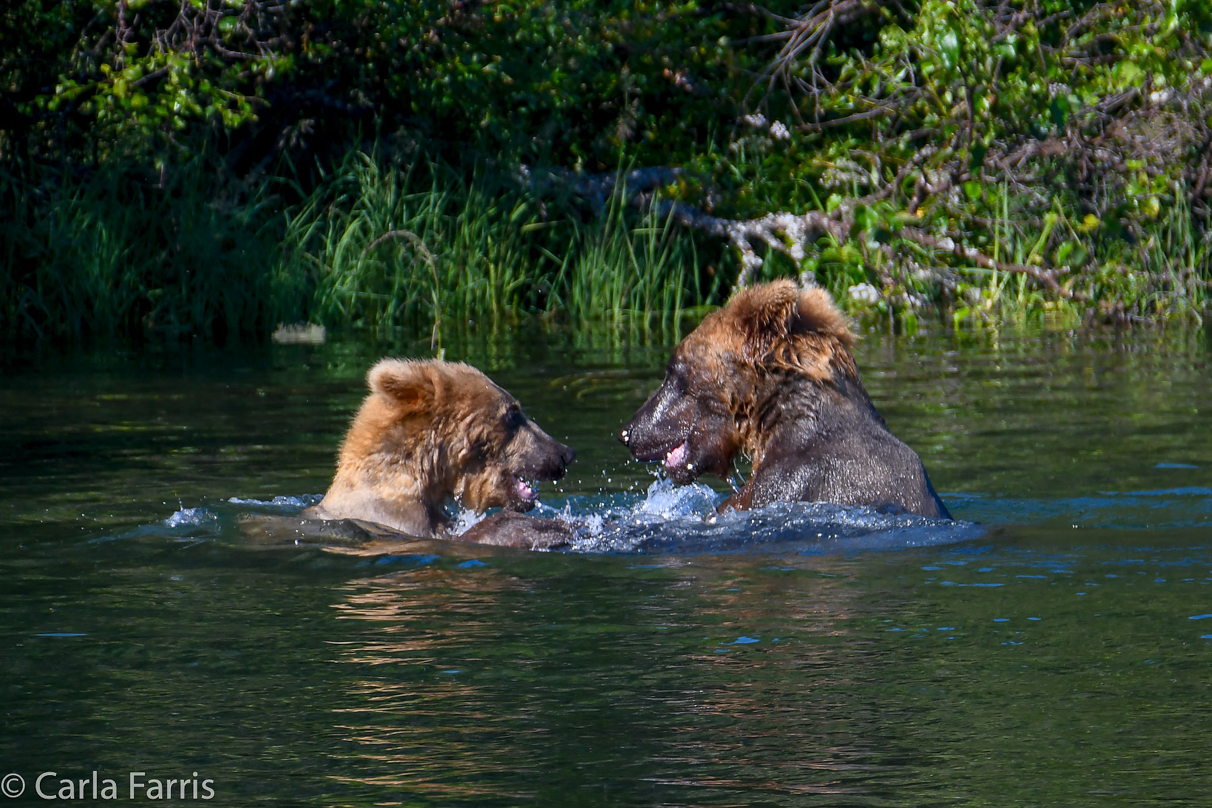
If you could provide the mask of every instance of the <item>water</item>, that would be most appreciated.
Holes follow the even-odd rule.
[[[5,585],[0,592],[0,774],[23,774],[28,790],[15,804],[41,804],[33,780],[52,793],[96,772],[129,804],[129,778],[210,782],[214,805],[697,805],[1206,804],[1212,781],[1207,739],[1212,731],[1212,367],[1202,334],[1137,334],[866,337],[857,353],[868,389],[894,431],[919,451],[957,524],[805,504],[703,522],[727,485],[671,490],[610,437],[657,383],[668,347],[521,334],[456,349],[517,395],[532,418],[579,453],[567,479],[543,487],[545,506],[589,523],[572,551],[541,554],[417,541],[375,558],[248,543],[235,526],[241,513],[294,513],[326,488],[339,436],[363,393],[362,376],[374,358],[414,346],[281,346],[254,353],[160,353],[48,360],[0,379],[0,559]]]

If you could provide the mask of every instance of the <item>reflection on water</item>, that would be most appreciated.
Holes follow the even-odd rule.
[[[345,762],[368,773],[356,782],[396,788],[398,796],[425,794],[442,805],[476,796],[527,800],[556,797],[559,789],[595,787],[622,796],[656,795],[669,788],[756,789],[796,794],[866,790],[839,781],[847,772],[879,769],[862,757],[873,744],[828,714],[829,698],[817,704],[812,692],[845,687],[847,675],[836,668],[854,654],[837,622],[847,617],[856,593],[838,576],[815,572],[800,580],[790,569],[773,570],[753,581],[711,564],[666,563],[640,566],[615,562],[554,577],[513,559],[507,564],[485,563],[470,571],[421,568],[350,583],[345,602],[336,606],[342,618],[367,621],[366,629],[349,629],[338,659],[361,673],[350,679],[350,694],[359,707],[339,711],[356,752]],[[796,643],[802,631],[826,642]],[[457,636],[434,627],[449,625],[456,614]],[[773,628],[790,620],[797,626],[781,633]]]
[[[573,552],[533,553],[415,541],[374,557],[339,555],[314,545],[262,546],[242,539],[240,514],[289,517],[326,489],[340,435],[363,394],[364,368],[391,348],[354,344],[276,347],[259,354],[72,359],[0,378],[0,517],[5,543],[0,601],[0,758],[11,772],[123,778],[128,771],[214,778],[218,805],[857,805],[1198,803],[1210,787],[1208,671],[1212,665],[1212,372],[1203,335],[1148,333],[1121,335],[936,336],[905,340],[870,335],[858,348],[865,382],[892,429],[920,453],[957,523],[823,506],[787,506],[709,519],[725,485],[670,489],[610,437],[658,381],[669,346],[536,338],[532,333],[449,351],[488,369],[549,433],[579,450],[568,479],[545,488],[546,515],[583,525]]]

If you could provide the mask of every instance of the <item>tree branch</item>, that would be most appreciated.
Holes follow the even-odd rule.
[[[1058,272],[1029,265],[1010,263],[996,261],[973,248],[964,246],[948,236],[936,237],[916,228],[907,227],[900,230],[900,235],[908,240],[928,248],[950,253],[967,260],[983,268],[1009,273],[1024,274],[1036,280],[1063,298],[1080,301],[1086,300],[1085,296],[1075,292],[1061,285],[1058,280]]]

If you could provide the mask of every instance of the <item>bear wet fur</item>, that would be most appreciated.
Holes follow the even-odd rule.
[[[519,514],[533,508],[538,496],[532,482],[560,479],[575,456],[571,448],[553,439],[523,414],[518,401],[478,370],[467,365],[436,360],[383,359],[366,375],[370,392],[355,415],[340,448],[336,473],[322,501],[302,513],[306,519],[349,520],[385,527],[414,538],[435,538],[524,547],[557,545],[567,540],[567,530]],[[476,513],[496,506],[506,510],[480,522],[459,537],[442,506],[449,497]]]
[[[792,281],[782,280],[738,292],[724,308],[709,315],[675,348],[662,383],[619,435],[637,460],[662,461],[670,478],[683,485],[708,472],[726,479],[737,455],[743,453],[752,459],[752,475],[740,490],[721,505],[721,510],[754,508],[781,501],[805,501],[889,508],[936,518],[952,518],[932,487],[919,456],[891,433],[864,389],[851,350],[855,335],[825,289],[799,289]]]

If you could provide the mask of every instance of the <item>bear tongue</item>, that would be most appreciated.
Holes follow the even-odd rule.
[[[520,477],[515,477],[515,489],[518,496],[522,501],[530,502],[538,498],[537,492],[533,488],[528,482]]]
[[[670,469],[677,468],[685,464],[687,460],[687,445],[684,441],[683,443],[671,450],[666,456],[664,460],[664,466]]]

